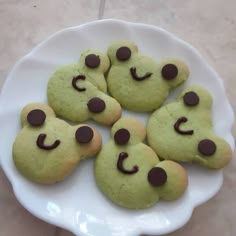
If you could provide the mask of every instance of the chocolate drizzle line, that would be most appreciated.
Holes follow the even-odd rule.
[[[180,125],[183,123],[185,123],[189,120],[185,117],[180,117],[176,122],[174,125],[174,128],[177,133],[184,135],[191,135],[195,132],[192,130],[182,130],[180,129]]]
[[[133,79],[137,81],[142,81],[148,78],[153,74],[148,72],[143,76],[138,76],[136,72],[136,67],[132,67],[131,69],[130,67],[130,72],[132,76]]]
[[[51,150],[57,148],[59,146],[60,142],[60,140],[56,140],[53,144],[49,145],[45,145],[44,142],[46,138],[47,135],[45,134],[39,134],[38,139],[37,137],[37,142],[36,142],[38,147],[41,149],[47,150]]]
[[[76,83],[77,83],[78,80],[84,80],[87,78],[83,75],[79,75],[75,77],[74,77],[72,81],[72,84],[73,88],[80,92],[82,92],[86,90],[86,88],[82,88],[78,87]]]
[[[121,152],[119,155],[119,157],[117,163],[117,167],[119,171],[125,174],[136,174],[134,173],[138,172],[139,168],[137,165],[133,166],[134,167],[130,170],[125,169],[123,165],[124,160],[127,158],[128,158],[128,153],[124,152]]]

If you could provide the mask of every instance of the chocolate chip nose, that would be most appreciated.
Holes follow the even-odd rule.
[[[30,111],[27,116],[27,120],[31,126],[41,126],[44,122],[46,118],[46,116],[45,112],[39,109],[35,109],[31,111]]]
[[[117,50],[116,55],[117,59],[120,61],[125,61],[129,59],[131,55],[131,51],[128,47],[124,46],[122,47],[121,47]]]
[[[105,110],[106,106],[105,102],[101,99],[97,97],[93,97],[95,98],[90,99],[87,105],[90,112],[96,113],[100,113]]]
[[[173,64],[166,64],[162,69],[161,74],[162,72],[162,77],[166,80],[172,80],[177,77],[178,73],[178,68]]]
[[[92,138],[93,140],[94,133],[92,129],[90,127],[86,126],[83,126],[78,128],[75,134],[75,137],[78,143],[85,144],[91,142]]]
[[[97,68],[100,64],[100,60],[99,56],[98,56],[94,54],[90,54],[86,56],[85,60],[85,64],[90,68]]]
[[[216,145],[212,140],[208,139],[204,139],[200,141],[198,145],[198,149],[200,153],[206,156],[210,156],[214,154],[216,151]]]
[[[165,184],[167,180],[167,176],[166,172],[163,168],[157,167],[155,167],[151,169],[148,174],[148,180],[151,185],[156,187]]]
[[[198,105],[198,104],[200,100],[199,96],[197,95],[198,94],[192,91],[189,92],[185,93],[184,98],[183,96],[183,100],[185,104],[185,105],[190,106],[194,106]]]
[[[119,145],[123,145],[127,144],[130,138],[130,134],[128,130],[123,128],[118,130],[117,130],[114,136],[115,143]]]

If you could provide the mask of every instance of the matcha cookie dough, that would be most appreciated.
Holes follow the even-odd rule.
[[[77,126],[71,126],[64,121],[56,118],[53,110],[49,106],[38,103],[33,103],[25,106],[21,113],[21,119],[22,129],[17,136],[14,142],[13,149],[13,159],[16,167],[23,176],[32,181],[43,184],[52,184],[56,182],[61,181],[73,171],[81,160],[89,156],[96,154],[100,149],[102,141],[100,134],[93,128],[87,125],[82,124]]]
[[[111,68],[108,74],[107,80],[108,84],[108,89],[111,95],[126,109],[139,112],[143,112],[152,111],[160,107],[168,95],[170,90],[180,85],[189,78],[189,71],[187,65],[183,62],[177,59],[166,59],[158,62],[151,58],[139,54],[137,46],[133,43],[129,41],[120,41],[112,43],[108,50],[108,55],[111,62]]]
[[[216,135],[213,129],[212,124],[211,110],[212,104],[212,97],[208,91],[198,86],[192,86],[182,93],[178,100],[178,101],[165,105],[153,113],[148,121],[147,132],[148,143],[161,158],[166,159],[183,162],[198,162],[199,164],[208,168],[217,169],[223,168],[230,161],[232,154],[229,144],[223,139]]]
[[[95,50],[89,50],[83,53],[82,53],[79,64],[75,64],[63,66],[57,69],[48,82],[47,95],[49,104],[54,110],[57,115],[69,121],[76,122],[83,122],[89,119],[92,119],[97,122],[102,124],[109,125],[113,124],[117,120],[118,120],[121,114],[121,108],[119,103],[113,98],[105,94],[107,90],[106,83],[104,76],[110,65],[108,57],[99,51]]]
[[[119,120],[113,125],[111,133],[111,139],[108,143],[104,145],[96,159],[95,164],[95,176],[97,184],[103,193],[113,202],[123,207],[134,209],[148,208],[154,204],[160,199],[167,200],[174,200],[180,197],[186,190],[188,183],[187,175],[184,169],[178,164],[172,161],[160,161],[153,150],[142,142],[145,138],[146,133],[145,128],[140,122],[132,118],[127,117]]]

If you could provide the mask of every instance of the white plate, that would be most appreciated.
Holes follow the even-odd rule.
[[[12,159],[12,146],[15,137],[20,128],[19,114],[24,105],[31,102],[46,102],[46,88],[49,77],[56,68],[61,65],[78,61],[81,52],[88,48],[98,48],[105,52],[108,46],[112,41],[122,39],[130,39],[137,43],[142,53],[152,56],[157,59],[169,56],[176,56],[188,63],[191,73],[190,78],[186,84],[172,93],[169,100],[173,100],[181,90],[191,84],[204,85],[212,94],[214,99],[213,112],[214,129],[219,135],[227,140],[234,150],[234,142],[230,131],[234,120],[232,109],[226,97],[222,82],[218,76],[202,58],[196,50],[186,43],[167,32],[157,27],[141,24],[136,24],[115,20],[102,20],[63,30],[55,34],[39,45],[17,63],[9,75],[1,93],[0,104],[0,128],[1,132],[0,147],[0,156],[2,167],[12,184],[16,197],[24,207],[36,216],[48,222],[67,229],[80,236],[101,236],[135,236],[142,233],[157,234],[164,234],[178,229],[188,221],[194,208],[214,196],[220,188],[223,180],[222,171],[211,171],[195,166],[185,166],[189,175],[189,186],[184,196],[175,202],[160,202],[150,209],[144,210],[128,210],[120,208],[111,203],[100,193],[95,184],[93,174],[93,160],[84,161],[73,174],[62,183],[51,186],[41,186],[30,182],[21,176],[15,168]],[[109,134],[109,129],[99,127],[105,143]],[[145,122],[147,117],[143,115],[134,115]]]

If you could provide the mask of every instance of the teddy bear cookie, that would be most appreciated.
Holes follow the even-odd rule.
[[[213,129],[211,113],[212,102],[212,98],[209,92],[201,87],[197,86],[192,86],[182,93],[177,101],[166,105],[157,110],[150,116],[147,127],[147,134],[148,142],[153,149],[161,158],[166,159],[183,162],[198,162],[199,164],[208,168],[217,169],[223,168],[231,159],[232,153],[230,146],[225,140],[216,135]]]
[[[43,184],[52,184],[56,182],[61,181],[73,171],[81,160],[97,153],[100,149],[102,141],[100,134],[93,128],[87,125],[82,124],[77,126],[71,126],[64,121],[56,118],[53,110],[49,106],[38,103],[33,103],[25,106],[21,113],[21,119],[22,129],[17,136],[14,142],[13,149],[13,159],[16,167],[23,176],[32,181]]]
[[[97,184],[103,193],[113,202],[123,207],[134,209],[148,208],[154,204],[160,199],[169,200],[174,200],[180,197],[186,190],[188,183],[187,175],[184,169],[178,164],[169,160],[161,162],[153,150],[142,142],[145,139],[146,133],[145,127],[140,122],[135,119],[126,117],[128,118],[122,118],[113,125],[111,133],[111,139],[107,144],[103,146],[95,161],[95,176]]]
[[[107,79],[109,92],[123,107],[129,110],[140,112],[145,112],[154,110],[160,107],[168,95],[170,90],[180,85],[189,78],[189,69],[185,63],[177,59],[166,59],[158,62],[149,57],[139,54],[137,46],[133,42],[127,41],[119,41],[111,44],[108,50],[108,55],[111,62],[111,67],[109,71]]]
[[[48,102],[58,116],[73,122],[83,122],[89,119],[92,119],[101,124],[110,125],[114,123],[121,116],[121,109],[120,105],[116,100],[105,93],[107,91],[107,87],[104,75],[108,70],[110,63],[108,57],[99,51],[95,50],[88,50],[82,54],[79,63],[70,65],[62,66],[55,71],[55,72],[51,77],[48,83],[47,92]]]

